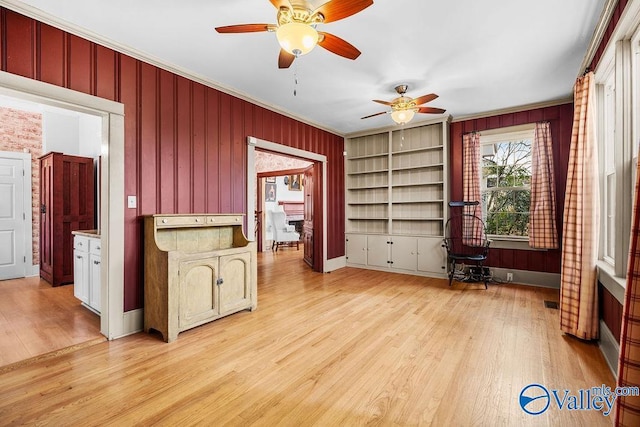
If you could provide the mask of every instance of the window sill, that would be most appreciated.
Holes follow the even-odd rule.
[[[602,260],[598,260],[596,264],[598,275],[598,280],[622,305],[624,302],[624,296],[626,284],[626,277],[615,276],[614,268],[609,264]]]
[[[513,249],[518,250],[541,251],[545,251],[548,249],[542,249],[534,248],[530,247],[527,239],[511,238],[504,236],[489,236],[490,243],[490,248],[495,249]]]

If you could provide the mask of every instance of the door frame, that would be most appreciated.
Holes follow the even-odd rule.
[[[129,317],[124,311],[124,190],[124,104],[9,73],[0,71],[0,94],[37,103],[80,112],[100,117],[102,121],[102,129],[101,156],[102,160],[100,198],[102,260],[101,283],[101,333],[111,340],[135,332],[139,322],[135,313]]]
[[[317,162],[322,164],[321,190],[322,202],[322,256],[319,271],[326,272],[327,260],[327,194],[326,190],[327,164],[327,156],[295,148],[249,136],[247,139],[247,217],[251,218],[256,209],[256,196],[257,175],[255,167],[255,154],[256,148],[277,153],[301,158],[308,161]],[[247,221],[247,235],[250,241],[255,239],[255,221]]]
[[[18,152],[0,151],[0,158],[4,158],[22,160],[22,164],[24,172],[23,179],[23,192],[22,199],[23,211],[25,215],[24,242],[25,242],[23,255],[27,260],[24,264],[24,273],[22,277],[34,276],[38,275],[39,267],[33,264],[33,225],[32,202],[32,163],[31,153]]]

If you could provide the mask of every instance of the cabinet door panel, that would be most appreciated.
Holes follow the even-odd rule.
[[[249,304],[250,300],[251,266],[251,257],[249,251],[244,253],[222,256],[220,258],[220,278],[223,280],[219,287],[220,297],[220,314],[228,313],[246,308]]]
[[[89,304],[89,288],[88,253],[81,251],[74,251],[74,296],[78,299],[86,304]]]
[[[389,236],[379,235],[369,235],[367,238],[367,265],[388,268],[389,266],[389,243],[390,239]]]
[[[218,258],[211,259],[202,259],[181,261],[179,267],[180,294],[179,317],[179,328],[181,329],[197,323],[205,321],[218,314],[217,275]]]
[[[417,240],[415,237],[405,236],[392,236],[390,240],[393,242],[391,246],[391,262],[392,260],[391,268],[411,271],[415,271],[417,268]]]
[[[441,274],[445,274],[446,256],[446,252],[442,245],[442,238],[435,237],[433,238],[426,238],[418,238],[417,245],[418,243],[418,270],[421,271]]]
[[[101,309],[101,259],[99,255],[91,254],[89,257],[89,270],[90,274],[89,285],[89,305],[95,310],[99,312]]]
[[[351,264],[366,265],[367,263],[367,236],[365,235],[350,234],[346,236],[346,253],[347,263]]]

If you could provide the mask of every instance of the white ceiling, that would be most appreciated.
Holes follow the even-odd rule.
[[[440,95],[427,106],[445,108],[453,118],[513,107],[568,98],[606,0],[451,0],[447,1],[403,0],[375,0],[373,5],[357,14],[340,21],[320,25],[317,29],[339,36],[357,47],[363,53],[353,62],[318,47],[308,54],[297,59],[289,69],[282,70],[277,67],[279,47],[274,33],[218,34],[213,27],[249,23],[276,23],[276,10],[268,0],[112,0],[101,2],[82,0],[9,0],[0,2],[13,9],[65,23],[65,29],[82,29],[96,34],[96,38],[179,69],[226,91],[255,101],[297,118],[344,135],[394,124],[388,114],[362,120],[363,116],[386,110],[384,106],[374,103],[372,99],[392,100],[396,95],[393,87],[401,83],[409,84],[408,96],[415,97],[430,93]],[[415,121],[433,119],[431,115],[416,115]],[[298,80],[297,96],[293,95],[295,74]],[[313,5],[323,4],[323,0],[312,0]]]

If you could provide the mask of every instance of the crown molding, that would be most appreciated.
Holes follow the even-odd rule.
[[[277,107],[271,104],[253,98],[248,94],[239,91],[200,75],[194,73],[186,69],[167,62],[129,46],[118,43],[103,36],[61,19],[32,6],[26,4],[18,0],[0,0],[0,6],[34,19],[118,52],[175,74],[258,106],[338,136],[344,137],[343,133],[297,115],[289,111]]]
[[[452,121],[452,123],[470,120],[478,119],[500,115],[513,113],[555,106],[573,103],[573,96],[568,98],[565,98],[537,103],[528,104],[524,105],[489,111],[481,113],[455,117]]]
[[[599,48],[619,0],[607,0],[592,36],[591,41],[586,52],[582,63],[578,71],[578,77],[584,74],[585,70],[589,67],[595,56],[597,49]]]

